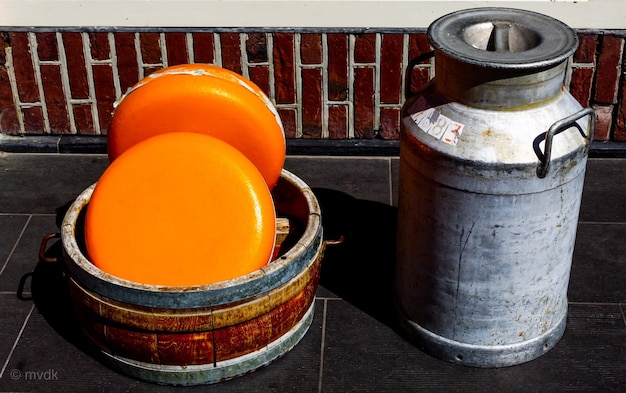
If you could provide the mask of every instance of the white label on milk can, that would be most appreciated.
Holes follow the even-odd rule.
[[[464,128],[463,124],[456,122],[442,114],[440,110],[433,108],[410,115],[417,126],[424,132],[444,142],[455,146]]]

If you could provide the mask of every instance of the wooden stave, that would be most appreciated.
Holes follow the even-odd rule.
[[[149,319],[149,314],[142,309],[137,312],[141,317],[133,319],[128,323],[124,316],[131,315],[138,310],[133,310],[133,305],[125,304],[125,314],[114,314],[98,311],[110,306],[111,299],[102,299],[80,287],[72,278],[68,279],[68,284],[74,305],[87,336],[103,350],[117,356],[155,364],[185,365],[210,363],[236,358],[255,351],[277,339],[296,325],[313,302],[319,279],[321,252],[304,271],[290,282],[275,290],[280,300],[271,304],[271,308],[267,310],[258,306],[257,299],[232,306],[226,305],[215,309],[191,310],[176,310],[176,314],[158,313],[153,320]],[[228,314],[232,307],[239,308],[249,308],[249,312],[237,312],[231,313],[232,318],[220,318],[217,324],[210,323],[216,319],[216,313]],[[182,347],[176,354],[168,354],[167,342],[172,346]],[[194,327],[193,320],[199,320],[200,324]],[[259,297],[271,297],[268,292]],[[117,308],[124,306],[118,303]],[[197,318],[199,314],[205,318]]]

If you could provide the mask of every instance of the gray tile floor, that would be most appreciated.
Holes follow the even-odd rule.
[[[626,160],[597,158],[589,161],[570,285],[568,323],[564,336],[555,348],[535,361],[514,367],[495,369],[477,369],[449,364],[433,358],[411,345],[396,332],[391,303],[398,165],[398,157],[288,157],[286,167],[312,186],[320,201],[327,238],[346,236],[345,244],[328,249],[324,259],[313,324],[304,339],[288,354],[267,367],[245,376],[215,385],[181,388],[151,385],[121,375],[100,364],[87,350],[66,298],[59,291],[58,270],[54,265],[38,262],[38,252],[43,234],[58,231],[58,213],[101,174],[109,161],[102,155],[0,154],[0,392],[48,391],[53,392],[155,392],[167,390],[237,392],[381,392],[428,391],[489,392],[626,391]],[[58,251],[58,244],[51,244],[50,252]]]

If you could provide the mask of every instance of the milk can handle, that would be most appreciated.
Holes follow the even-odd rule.
[[[412,71],[415,66],[420,63],[433,57],[435,52],[431,51],[422,54],[410,60],[407,66],[405,82],[405,98],[407,99],[414,95],[411,89],[412,83]]]
[[[591,142],[593,139],[595,124],[595,113],[592,108],[585,108],[552,124],[546,133],[539,136],[536,140],[535,150],[540,162],[540,163],[537,169],[537,176],[540,178],[544,178],[547,174],[550,168],[551,155],[552,151],[552,141],[554,136],[572,127],[576,127],[583,136]],[[577,122],[577,120],[585,116],[589,116],[588,133],[586,136],[583,130]],[[538,145],[538,144],[544,134],[545,141],[544,151],[542,153]]]

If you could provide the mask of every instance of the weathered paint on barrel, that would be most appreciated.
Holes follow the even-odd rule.
[[[434,356],[460,364],[483,367],[509,366],[534,359],[553,347],[564,333],[567,310],[567,292],[589,143],[593,133],[593,110],[584,110],[563,87],[567,58],[576,48],[576,36],[564,25],[547,17],[523,11],[491,8],[461,11],[442,18],[429,27],[429,37],[435,48],[436,77],[422,92],[408,100],[403,110],[400,150],[400,171],[397,248],[396,296],[399,319],[408,337]],[[523,41],[518,52],[508,51],[509,38]],[[494,51],[481,49],[482,38],[496,41]],[[504,36],[507,42],[497,43]]]
[[[61,235],[71,297],[87,336],[101,349],[104,361],[112,367],[134,377],[163,384],[188,385],[217,382],[244,374],[267,364],[289,351],[303,336],[311,324],[323,250],[321,219],[319,205],[310,188],[293,174],[284,170],[273,194],[278,215],[287,216],[296,236],[285,241],[285,248],[277,259],[258,271],[237,279],[198,287],[159,287],[131,282],[114,277],[98,269],[85,256],[76,237],[76,223],[88,202],[94,186],[84,191],[71,206],[64,220]]]

